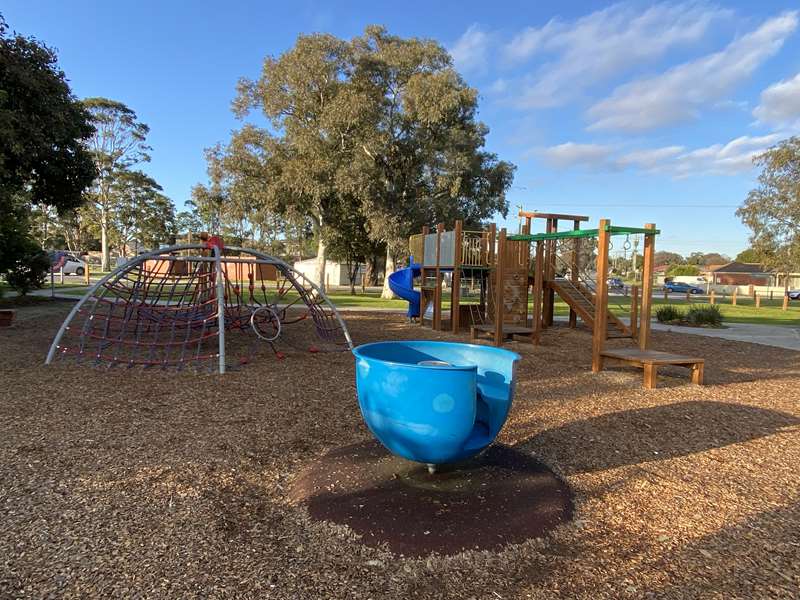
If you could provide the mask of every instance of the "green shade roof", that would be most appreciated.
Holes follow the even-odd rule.
[[[557,232],[534,234],[517,234],[506,236],[509,241],[534,241],[555,240],[598,237],[600,229],[584,229],[582,230],[570,230],[561,232]],[[634,234],[657,235],[661,231],[657,229],[651,229],[636,227],[629,227],[608,225],[605,230],[611,235],[625,235]]]

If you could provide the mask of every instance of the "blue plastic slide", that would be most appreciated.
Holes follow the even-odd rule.
[[[412,263],[409,267],[398,270],[390,274],[388,280],[390,288],[394,294],[405,300],[410,304],[406,315],[410,318],[414,318],[419,317],[420,311],[420,302],[421,296],[419,291],[413,289],[413,281],[414,277],[420,274],[421,268],[419,264]]]

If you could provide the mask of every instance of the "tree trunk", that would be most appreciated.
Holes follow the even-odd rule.
[[[325,280],[326,272],[326,246],[320,235],[318,237],[318,242],[316,263],[315,270],[315,278],[318,283],[320,289],[324,292],[326,291],[326,284]]]
[[[101,270],[105,272],[109,271],[110,257],[108,239],[108,217],[106,209],[104,207],[101,211],[101,219],[100,217],[101,225]]]
[[[382,293],[380,298],[387,299],[391,299],[395,297],[389,286],[389,275],[394,272],[395,266],[394,258],[388,246],[387,247],[385,273]]]

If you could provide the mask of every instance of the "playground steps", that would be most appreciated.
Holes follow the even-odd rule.
[[[566,302],[589,327],[594,327],[595,305],[593,295],[567,279],[560,278],[545,283],[552,289]],[[608,334],[610,338],[633,338],[630,328],[609,310],[607,314],[608,326]]]

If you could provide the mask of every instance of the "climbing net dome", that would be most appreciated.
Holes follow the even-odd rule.
[[[221,372],[248,363],[264,351],[282,358],[281,344],[317,351],[353,349],[346,325],[333,304],[315,284],[282,260],[251,249],[224,246],[219,238],[211,238],[210,243],[174,246],[138,256],[115,270],[92,286],[67,316],[53,341],[46,360],[47,365],[58,359],[75,359],[103,365],[154,366],[173,368],[197,367]]]

